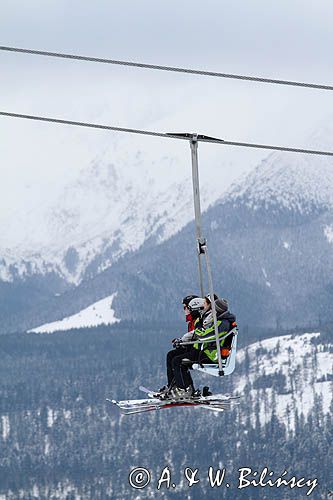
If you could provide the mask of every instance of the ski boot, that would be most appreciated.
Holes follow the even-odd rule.
[[[154,397],[161,399],[166,399],[166,397],[170,391],[170,388],[168,386],[164,386],[158,390],[155,394],[154,392]]]
[[[191,399],[193,395],[193,388],[194,387],[190,386],[185,389],[184,388],[174,387],[175,388],[171,389],[170,394],[171,399],[180,400],[182,400]]]

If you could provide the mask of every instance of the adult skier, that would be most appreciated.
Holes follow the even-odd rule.
[[[198,316],[194,310],[191,311],[188,306],[190,302],[194,299],[199,298],[197,295],[191,294],[183,298],[182,302],[185,315],[185,319],[188,325],[188,332],[194,330],[195,326],[194,324]]]
[[[191,348],[188,345],[182,346],[181,343],[191,341],[193,338],[194,330],[201,327],[201,317],[204,311],[205,299],[199,297],[195,297],[188,301],[189,295],[183,299],[186,320],[188,323],[188,332],[180,338],[176,338],[172,340],[174,349],[170,350],[167,354],[166,360],[167,370],[167,385],[162,387],[159,392],[159,395],[164,395],[169,392],[174,382],[173,361],[175,357],[186,353]],[[192,327],[190,331],[190,326]]]
[[[173,356],[171,366],[175,381],[175,385],[165,396],[173,399],[186,398],[190,398],[194,393],[193,381],[191,376],[189,370],[193,363],[198,363],[202,364],[207,363],[217,363],[218,359],[213,318],[208,308],[204,316],[204,320],[205,324],[203,329],[195,328],[194,335],[199,342],[190,347],[187,351]],[[220,341],[220,348],[221,350],[226,342],[229,345],[229,337],[224,338],[227,334],[236,324],[236,316],[229,311],[228,301],[225,299],[216,299],[215,304],[217,319],[217,324]]]

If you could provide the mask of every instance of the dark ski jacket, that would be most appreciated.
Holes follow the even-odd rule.
[[[229,311],[226,311],[217,315],[217,323],[221,348],[227,343],[229,348],[231,335],[225,338],[226,334],[236,326],[236,316]],[[217,363],[218,359],[216,346],[216,342],[206,342],[202,344],[200,343],[194,344],[193,348],[200,350],[202,349],[203,351],[213,363]],[[196,329],[195,333],[198,339],[203,340],[215,340],[215,333],[214,324],[213,324],[204,330],[200,329]]]

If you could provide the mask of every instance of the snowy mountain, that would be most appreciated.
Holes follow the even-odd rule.
[[[256,169],[235,185],[228,194],[236,202],[241,201],[254,210],[262,208],[276,207],[280,210],[284,209],[302,214],[310,214],[333,206],[333,160],[328,157],[318,157],[306,155],[290,155],[278,153],[274,153],[261,163]]]
[[[197,289],[196,255],[192,217],[191,183],[175,174],[180,165],[165,156],[158,164],[164,181],[148,177],[156,166],[139,155],[133,167],[119,168],[106,161],[107,153],[103,161],[93,164],[83,177],[64,191],[61,203],[53,204],[47,218],[48,238],[55,244],[43,246],[46,256],[51,248],[58,250],[47,261],[58,258],[57,271],[52,277],[55,284],[44,287],[42,301],[38,282],[35,304],[26,304],[18,311],[14,308],[17,292],[10,299],[13,308],[1,315],[2,327],[29,329],[68,317],[117,292],[113,305],[116,317],[122,319],[157,318],[165,315],[165,301],[167,296],[168,316],[179,317],[179,297]],[[331,303],[333,296],[333,163],[331,159],[316,156],[276,153],[271,155],[249,174],[237,182],[203,214],[203,232],[208,241],[216,291],[230,298],[234,310],[243,324],[268,327],[313,324],[332,320]],[[330,130],[325,129],[313,136],[313,147],[326,148]],[[220,189],[217,184],[212,197],[208,188],[203,191],[204,209]],[[148,165],[146,178],[138,177],[137,172]],[[8,289],[0,288],[4,301],[8,300]],[[5,270],[13,275],[16,267],[8,268],[6,263]],[[68,280],[79,285],[68,288]],[[59,274],[64,281],[58,284]],[[82,209],[82,199],[87,201]]]
[[[134,162],[127,158],[118,158],[115,165],[108,152],[92,163],[89,168],[83,171],[79,179],[66,186],[58,198],[50,200],[49,204],[16,214],[15,221],[9,220],[2,224],[1,230],[2,236],[0,246],[0,278],[4,281],[11,281],[18,277],[26,277],[38,273],[43,274],[54,271],[67,281],[76,284],[88,275],[92,275],[106,268],[127,252],[137,250],[148,238],[159,242],[166,239],[189,221],[192,214],[191,187],[185,179],[174,175],[175,166],[172,158],[164,157],[154,164],[138,152]],[[152,167],[159,170],[159,175],[152,176]],[[166,179],[162,172],[170,172]],[[158,181],[158,177],[164,181]]]
[[[226,194],[203,214],[203,231],[208,241],[216,291],[230,299],[232,307],[243,325],[268,327],[306,325],[332,320],[331,302],[333,297],[333,212],[330,195],[333,191],[333,178],[325,159],[314,157],[307,158],[282,154],[274,154],[238,183],[234,184]],[[10,324],[29,329],[73,315],[92,304],[117,292],[113,305],[116,318],[132,319],[164,317],[166,296],[168,317],[180,317],[179,298],[198,289],[193,223],[189,223],[180,231],[157,245],[149,245],[149,240],[137,250],[119,257],[116,263],[75,287],[63,292],[57,297],[49,296],[41,305],[39,301],[27,311],[15,312],[9,318]],[[125,225],[129,235],[132,224]],[[190,195],[187,213],[191,212]],[[8,315],[1,321],[5,327]]]
[[[123,147],[113,143],[87,166],[83,168],[76,179],[69,178],[61,187],[49,194],[41,193],[40,200],[34,200],[30,207],[17,210],[4,220],[0,218],[0,282],[13,282],[33,276],[54,273],[67,283],[76,285],[82,281],[95,275],[114,264],[120,257],[138,249],[145,243],[151,245],[163,242],[183,228],[193,217],[193,210],[190,155],[186,144],[182,144],[182,155],[161,153],[161,147],[142,150],[139,142],[132,139],[129,151],[126,150],[126,142],[121,143]],[[206,208],[220,196],[224,188],[217,186],[212,187],[203,182],[202,193],[202,208]]]
[[[332,205],[333,189],[333,166],[324,158],[281,154],[273,154],[244,179],[234,185],[216,204],[209,208],[203,216],[204,233],[208,241],[214,276],[214,282],[217,292],[230,298],[233,308],[243,323],[270,326],[282,325],[286,328],[299,324],[317,324],[321,321],[332,321],[331,303],[333,296],[333,209]],[[114,304],[116,314],[123,319],[165,315],[165,297],[168,296],[168,310],[171,315],[179,315],[179,297],[198,289],[193,223],[189,223],[184,229],[157,248],[144,248],[120,262],[116,267],[105,272],[90,282],[90,292],[94,293],[94,299],[119,291]],[[88,300],[88,287],[81,285],[72,297]],[[127,305],[128,298],[132,299],[133,306],[129,311]],[[152,300],[155,305],[152,311]]]

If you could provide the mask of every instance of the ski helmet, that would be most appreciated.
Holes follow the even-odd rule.
[[[188,305],[188,309],[191,311],[189,312],[200,311],[198,312],[203,311],[205,302],[204,298],[196,297],[190,301]]]
[[[211,295],[209,294],[208,293],[205,297],[205,299],[207,299],[210,304],[211,302],[211,297],[210,299]],[[215,301],[219,298],[218,297],[214,292],[214,299]]]
[[[186,306],[188,306],[192,299],[197,298],[198,298],[198,296],[193,294],[192,294],[185,296],[182,300],[182,304]]]

